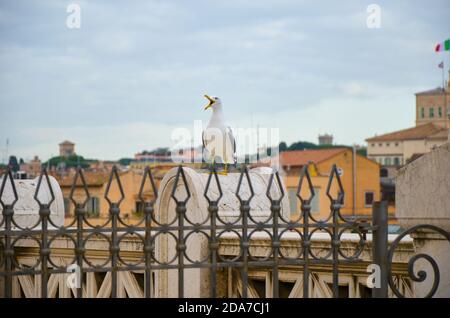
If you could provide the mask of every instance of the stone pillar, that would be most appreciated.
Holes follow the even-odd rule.
[[[38,182],[38,178],[31,180],[14,180],[15,187],[17,192],[18,200],[14,206],[14,211],[12,229],[19,231],[23,228],[27,228],[40,229],[39,205],[34,198]],[[50,207],[50,217],[55,226],[59,227],[64,225],[64,204],[62,192],[58,183],[54,177],[49,176],[50,183],[55,197],[54,201]],[[2,201],[6,204],[10,203],[14,201],[14,193],[10,181],[7,179],[2,196]],[[49,202],[51,197],[47,183],[43,179],[38,196],[39,200],[43,203]],[[0,298],[4,297],[4,286],[5,280],[3,276],[0,279]],[[3,220],[3,208],[0,203],[0,231],[5,228]],[[4,264],[3,259],[3,252],[0,256],[0,263]],[[25,243],[18,241],[15,246],[24,244]],[[53,224],[49,224],[49,229],[54,228]],[[0,186],[4,180],[0,178]],[[0,271],[4,271],[4,268],[0,268]],[[19,229],[16,224],[20,227]]]
[[[18,197],[18,200],[14,207],[14,220],[21,228],[32,227],[39,221],[39,206],[34,197],[38,182],[38,178],[33,179],[15,180],[14,181]],[[64,209],[64,201],[61,189],[55,177],[49,176],[50,183],[55,197],[54,201],[50,207],[50,217],[53,223],[58,227],[64,225],[64,218],[65,214]],[[49,188],[44,178],[43,178],[38,196],[39,200],[43,203],[49,202],[51,197]],[[6,203],[12,202],[14,199],[11,183],[7,179],[2,199]],[[1,216],[3,208],[0,204],[0,218]],[[2,178],[0,178],[0,184],[3,182]],[[16,229],[15,225],[13,223],[13,229]],[[53,227],[50,223],[49,228]]]
[[[208,203],[204,196],[205,187],[209,176],[209,172],[203,171],[196,171],[190,168],[184,168],[187,184],[190,191],[191,197],[187,204],[187,210],[186,215],[192,223],[201,223],[208,219]],[[267,220],[270,216],[270,202],[266,196],[267,187],[271,172],[269,167],[250,169],[249,174],[255,195],[251,202],[251,215],[259,222]],[[236,172],[231,172],[226,175],[218,175],[223,195],[219,203],[218,215],[226,222],[231,222],[237,219],[240,214],[239,202],[235,194],[238,184],[240,173]],[[159,222],[164,224],[171,223],[176,216],[175,203],[171,196],[177,171],[175,167],[165,175],[161,183],[159,197],[156,204],[155,217]],[[209,283],[210,269],[186,269],[184,276],[184,297],[209,297],[210,289]],[[156,297],[178,297],[178,274],[176,269],[172,270],[155,271],[155,285]],[[186,242],[187,248],[186,252],[193,261],[204,260],[209,264],[208,253],[208,240],[205,235],[192,233]],[[156,241],[155,257],[159,260],[166,262],[174,258],[173,264],[177,265],[176,252],[176,241],[168,235],[161,235]],[[179,180],[176,192],[177,198],[183,198],[186,196],[182,180]],[[289,219],[289,209],[288,200],[283,200],[281,212],[285,218]],[[208,195],[214,199],[218,193],[215,181],[212,180]],[[274,198],[279,197],[280,190],[275,179],[270,190]],[[248,189],[244,182],[240,194],[244,199],[249,196],[244,192]],[[188,259],[184,259],[184,264],[189,263]],[[185,231],[184,237],[188,236],[189,232]],[[189,225],[185,219],[184,226]],[[172,224],[177,226],[177,220]],[[158,233],[152,232],[154,237]],[[219,230],[216,235],[221,235]],[[210,225],[209,220],[205,224]],[[218,285],[222,283],[218,281]]]
[[[409,164],[399,171],[396,181],[396,215],[402,227],[407,228],[421,224],[429,224],[434,225],[450,233],[450,144],[447,143],[435,149]],[[422,230],[412,233],[417,254],[422,253],[430,255],[436,261],[440,271],[440,282],[435,297],[450,297],[450,241],[434,231]],[[415,292],[417,297],[422,297],[426,295],[432,286],[433,280],[433,272],[429,262],[422,259],[416,263],[415,272],[422,270],[427,271],[427,279],[421,283],[415,283]]]

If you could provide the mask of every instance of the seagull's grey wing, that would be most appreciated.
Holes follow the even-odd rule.
[[[232,139],[233,147],[233,152],[235,155],[236,151],[236,141],[233,134],[232,130],[230,126],[228,126],[227,129],[227,133],[230,139],[231,141]]]
[[[205,131],[203,131],[202,134],[202,142],[203,148],[206,148],[205,139]]]

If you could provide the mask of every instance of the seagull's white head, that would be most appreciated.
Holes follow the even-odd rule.
[[[220,109],[222,105],[221,102],[220,98],[216,97],[211,97],[205,94],[205,98],[208,99],[209,102],[204,109],[206,110],[212,107],[214,111],[214,109]]]

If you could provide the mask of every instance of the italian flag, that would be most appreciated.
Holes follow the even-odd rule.
[[[436,45],[435,50],[435,52],[450,51],[450,39],[449,39],[445,41]]]

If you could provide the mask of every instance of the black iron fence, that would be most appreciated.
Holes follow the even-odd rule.
[[[275,172],[271,174],[266,193],[270,206],[270,217],[262,222],[252,216],[250,204],[255,195],[248,168],[244,165],[241,169],[238,185],[234,194],[239,201],[240,215],[233,221],[224,221],[219,212],[219,203],[223,195],[217,172],[213,168],[209,174],[204,194],[208,204],[208,218],[200,223],[191,222],[186,213],[191,194],[183,168],[179,167],[176,175],[171,197],[175,204],[176,216],[171,222],[164,223],[156,216],[154,206],[159,194],[150,167],[145,168],[139,194],[143,208],[143,220],[133,226],[124,221],[119,207],[125,197],[118,170],[115,166],[111,172],[105,195],[109,208],[108,221],[100,226],[92,225],[85,211],[90,195],[82,169],[78,168],[72,184],[70,199],[75,208],[73,222],[62,226],[54,223],[49,209],[55,198],[47,172],[44,168],[39,178],[34,198],[39,206],[39,220],[31,227],[22,227],[15,219],[15,207],[18,197],[11,171],[7,171],[2,180],[0,191],[0,202],[3,208],[0,230],[0,275],[4,280],[4,297],[12,297],[12,277],[23,275],[41,275],[40,294],[44,298],[48,296],[49,274],[67,273],[67,268],[51,260],[51,244],[58,237],[66,237],[72,242],[75,261],[82,274],[92,272],[111,272],[111,297],[118,297],[118,272],[123,271],[144,271],[144,297],[152,297],[153,283],[152,272],[164,270],[175,270],[178,274],[178,298],[185,295],[185,270],[194,268],[210,270],[210,297],[217,297],[217,274],[219,269],[230,267],[239,270],[242,283],[242,297],[248,297],[248,274],[250,268],[265,268],[272,272],[272,297],[279,297],[279,267],[284,266],[293,266],[301,270],[303,277],[303,296],[308,298],[310,266],[325,264],[332,267],[332,297],[339,297],[339,266],[361,262],[360,256],[366,245],[366,237],[369,232],[373,234],[372,243],[373,263],[379,265],[381,282],[379,288],[373,288],[372,297],[387,297],[389,286],[397,297],[404,296],[393,282],[391,268],[394,253],[402,238],[415,231],[424,229],[437,232],[450,241],[450,234],[440,228],[429,225],[419,225],[401,233],[389,247],[388,238],[387,204],[374,202],[372,222],[363,222],[347,217],[341,213],[344,191],[336,165],[331,169],[326,193],[330,203],[330,215],[324,220],[317,220],[311,212],[311,203],[315,194],[308,168],[304,166],[299,179],[297,193],[301,208],[298,218],[292,221],[281,213],[281,204],[285,195],[279,174]],[[20,267],[15,253],[17,242],[24,237],[33,239],[39,251],[39,262],[27,268]],[[142,243],[143,262],[129,265],[121,256],[120,243],[124,235],[136,235]],[[103,265],[95,264],[86,257],[86,242],[94,235],[100,235],[108,242],[109,250]],[[414,263],[419,259],[424,259],[432,265],[434,276],[432,287],[427,296],[434,296],[439,283],[439,269],[432,257],[421,253],[408,260],[408,274],[414,282],[423,282],[427,276],[425,272],[414,273]],[[190,259],[186,252],[186,240],[193,233],[201,233],[208,239],[208,257],[198,261]],[[155,255],[156,237],[161,234],[171,235],[176,242],[174,259],[162,263]],[[240,255],[232,259],[221,257],[219,250],[220,237],[227,232],[235,234],[240,239]],[[267,233],[271,242],[271,252],[269,257],[256,257],[250,253],[252,234],[258,231]],[[299,257],[287,257],[281,250],[280,238],[287,232],[296,232],[301,240]],[[319,231],[327,233],[331,237],[329,253],[318,256],[311,250],[312,235]],[[359,238],[358,247],[352,256],[341,250],[341,238],[344,232],[356,233]],[[50,200],[42,203],[38,197],[44,183],[50,190]],[[117,183],[121,197],[114,201],[110,195],[110,189],[113,182]],[[9,182],[14,198],[8,203],[4,197],[5,188]],[[152,188],[153,198],[147,201],[143,194],[145,186]],[[84,193],[84,200],[76,200],[74,192],[81,187]],[[271,190],[275,183],[280,190],[279,197],[272,197]],[[176,188],[180,185],[184,187],[186,196],[180,199]],[[219,195],[212,199],[210,192],[212,185],[217,187]],[[243,197],[242,187],[247,187],[248,197]],[[82,289],[78,288],[75,296],[82,297]],[[336,195],[332,195],[331,187],[337,187]],[[302,195],[304,187],[308,193],[306,197]]]

